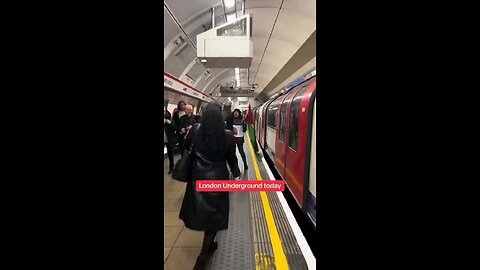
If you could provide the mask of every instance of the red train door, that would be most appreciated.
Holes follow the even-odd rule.
[[[288,184],[291,191],[299,206],[302,207],[303,202],[304,182],[306,152],[306,139],[308,104],[309,98],[315,85],[312,81],[309,81],[299,87],[289,103],[287,116],[288,128],[286,132],[285,163],[286,167],[285,176],[285,180]]]
[[[278,169],[278,170],[282,177],[286,182],[287,185],[289,185],[286,178],[285,149],[286,147],[288,126],[287,123],[287,106],[290,102],[291,98],[295,91],[295,89],[290,92],[282,98],[281,102],[277,111],[276,123],[276,127],[277,133],[276,131],[275,154],[275,165]]]

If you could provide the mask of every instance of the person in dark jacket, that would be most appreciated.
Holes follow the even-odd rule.
[[[175,124],[173,123],[171,119],[171,115],[169,111],[165,109],[164,112],[164,145],[165,145],[167,149],[167,153],[169,160],[169,169],[168,174],[172,173],[172,172],[174,168],[174,163],[173,146],[177,143],[178,139],[177,137]]]
[[[188,180],[184,197],[179,215],[179,218],[183,220],[186,228],[197,231],[205,231],[202,249],[197,259],[194,269],[204,269],[206,263],[210,254],[218,247],[214,240],[217,233],[219,231],[228,229],[229,211],[229,192],[196,192],[196,180],[229,180],[229,172],[227,168],[227,162],[235,179],[239,179],[241,174],[238,167],[232,131],[226,130],[219,105],[209,104],[203,113],[201,123],[194,126],[188,134],[185,141],[185,147],[189,150],[193,142],[193,152],[192,150],[193,163],[191,173]]]
[[[181,127],[180,118],[186,114],[185,110],[186,102],[182,100],[178,102],[176,110],[173,114],[172,119],[173,123],[176,128],[177,140],[178,140],[179,148],[181,155],[183,155],[183,149],[184,139],[181,133]]]
[[[245,133],[247,128],[241,112],[239,109],[235,109],[233,113],[233,124],[234,142],[236,145],[242,158],[244,165],[244,169],[246,170],[248,169],[246,157],[243,146],[244,141],[245,143],[244,137],[244,133]]]
[[[228,130],[233,130],[233,117],[231,111],[231,105],[232,104],[229,103],[225,104],[223,110],[222,115],[225,122],[225,128]]]
[[[189,104],[188,103],[185,107],[185,112],[186,114],[180,118],[180,127],[181,125],[180,131],[183,137],[187,136],[186,135],[193,126],[193,125],[197,123],[196,120],[195,116],[193,114],[193,106]]]

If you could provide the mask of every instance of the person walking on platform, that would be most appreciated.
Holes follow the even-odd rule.
[[[185,140],[185,148],[192,151],[192,158],[193,162],[179,216],[183,221],[186,228],[197,231],[205,231],[201,252],[197,258],[194,270],[203,270],[208,259],[217,248],[217,244],[214,240],[217,233],[219,231],[228,229],[229,211],[229,192],[196,192],[196,180],[229,180],[229,173],[227,167],[227,162],[235,179],[239,179],[241,174],[238,167],[232,131],[226,130],[220,107],[214,104],[209,104],[202,113],[201,123],[195,125],[188,134]],[[193,145],[193,149],[189,149]]]
[[[179,147],[179,149],[182,156],[183,154],[183,149],[184,139],[181,133],[181,127],[180,118],[186,114],[185,109],[186,103],[182,100],[178,102],[177,107],[177,111],[174,112],[173,115],[172,119],[175,127],[176,127],[176,131]]]
[[[173,146],[177,143],[178,139],[175,128],[175,124],[172,122],[170,113],[168,110],[164,109],[164,145],[165,145],[167,149],[167,153],[169,160],[169,169],[168,174],[172,173],[174,167],[174,163]]]
[[[228,103],[226,104],[225,104],[222,112],[222,116],[224,120],[225,124],[225,128],[228,130],[233,130],[233,117],[231,111],[231,105],[232,104]]]
[[[243,146],[244,141],[245,143],[244,136],[245,131],[246,132],[247,128],[246,124],[244,120],[241,112],[239,109],[235,109],[233,113],[233,124],[234,142],[238,149],[242,158],[244,165],[244,170],[248,169],[246,157]]]

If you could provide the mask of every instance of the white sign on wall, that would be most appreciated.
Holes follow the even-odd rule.
[[[180,94],[181,95],[192,97],[197,99],[200,100],[208,102],[214,102],[215,100],[209,96],[206,95],[189,85],[183,82],[182,82],[171,75],[165,72],[164,73],[164,87],[165,87],[172,91]]]

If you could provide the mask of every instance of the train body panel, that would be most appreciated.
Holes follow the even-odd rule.
[[[266,135],[265,133],[266,140],[265,145],[268,150],[273,157],[275,156],[275,151],[276,131],[277,115],[278,103],[279,105],[281,99],[277,98],[272,101],[267,103],[268,108],[266,110],[266,123],[267,121],[266,130]]]
[[[261,121],[262,117],[261,112],[261,106],[256,109],[256,116],[257,118],[255,120],[255,132],[256,138],[259,142],[261,144],[260,138],[261,126]]]
[[[272,159],[272,161],[275,156],[275,150],[276,134],[276,130],[273,128],[269,126],[267,126],[266,133],[266,138],[265,149],[268,153]]]
[[[310,151],[309,177],[310,180],[308,184],[307,205],[307,213],[314,224],[316,225],[316,185],[317,181],[316,170],[317,170],[316,163],[316,151]],[[313,115],[311,137],[312,138],[316,138],[316,99],[313,106]],[[316,149],[316,140],[314,139],[311,142],[311,150]]]

